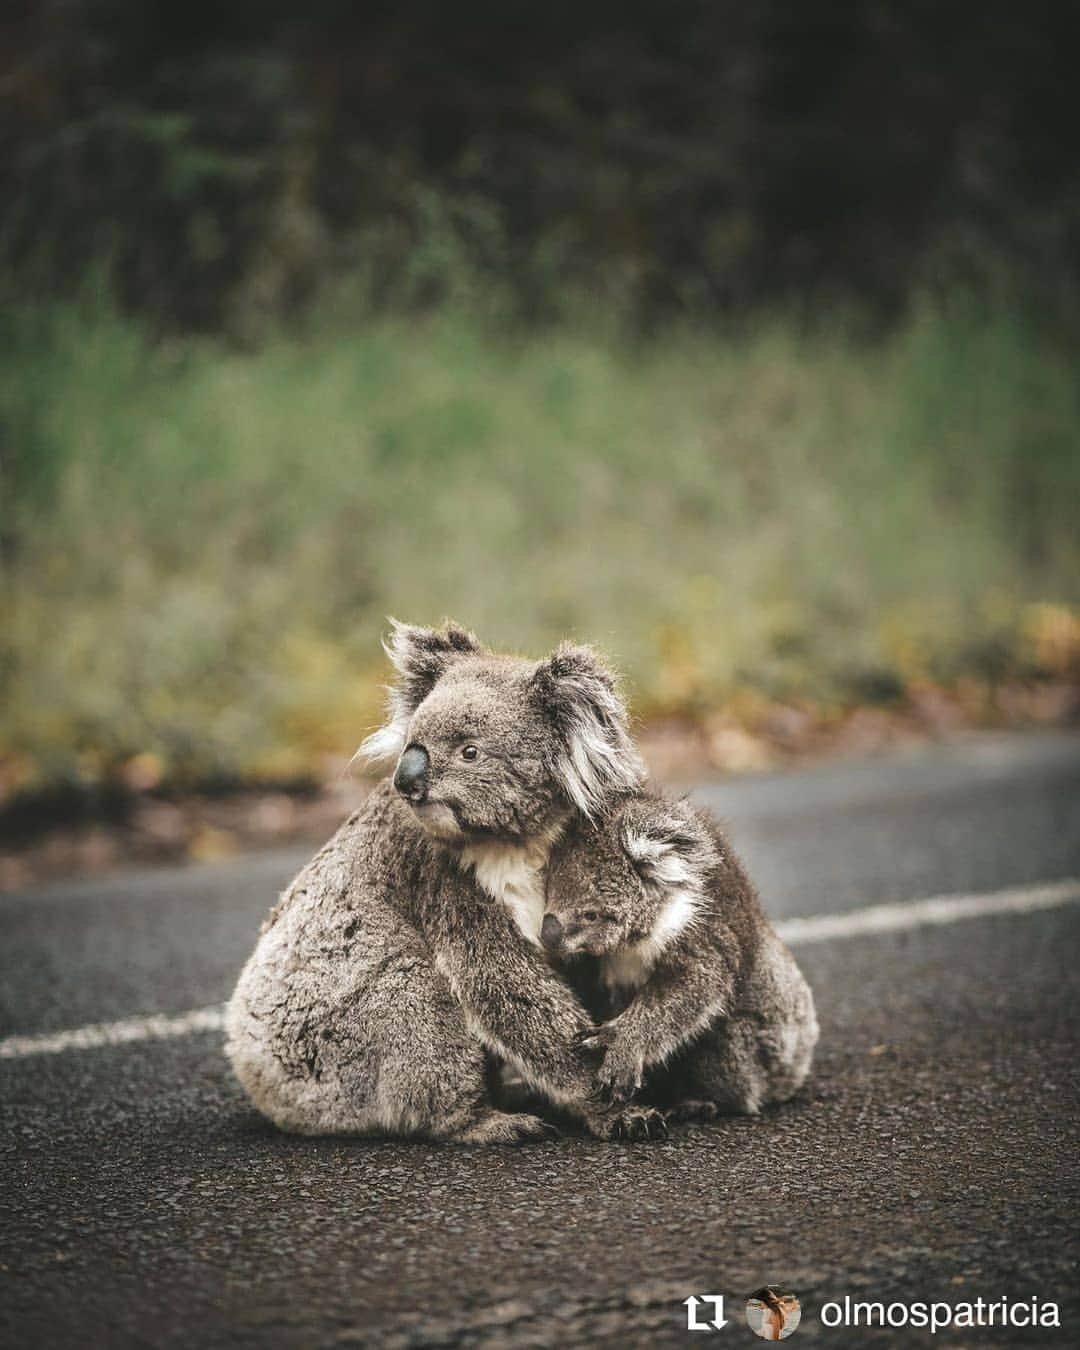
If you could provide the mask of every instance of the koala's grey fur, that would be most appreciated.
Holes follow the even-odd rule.
[[[590,649],[563,644],[546,662],[494,655],[454,624],[437,631],[396,624],[387,649],[397,671],[388,724],[365,743],[365,751],[394,760],[405,747],[422,747],[428,764],[415,801],[406,801],[386,779],[297,877],[267,921],[229,1003],[226,1050],[238,1078],[257,1107],[284,1130],[306,1133],[388,1133],[472,1142],[505,1141],[542,1135],[548,1129],[534,1116],[493,1111],[485,1091],[485,1046],[515,1068],[530,1086],[577,1115],[598,1135],[648,1133],[654,1112],[613,1110],[598,1099],[594,1055],[581,1044],[593,1027],[586,1012],[538,949],[547,854],[558,836],[640,782],[643,768],[627,732],[625,709],[612,677]]]
[[[618,1100],[637,1095],[684,1117],[705,1116],[721,1111],[755,1114],[767,1103],[784,1101],[798,1090],[809,1072],[818,1030],[812,994],[794,959],[766,919],[755,891],[715,821],[692,805],[638,792],[630,795],[599,823],[580,822],[557,846],[549,863],[544,938],[598,1018],[609,1017],[591,1042],[606,1049],[597,1080]]]

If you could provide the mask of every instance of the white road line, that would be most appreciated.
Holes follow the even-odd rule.
[[[979,894],[951,895],[872,906],[852,911],[789,919],[775,924],[780,935],[791,947],[876,934],[899,932],[982,917],[1031,913],[1080,902],[1080,877],[1052,883]],[[179,1037],[196,1032],[222,1030],[226,1008],[219,1005],[172,1015],[153,1015],[91,1025],[51,1034],[10,1037],[0,1041],[0,1060]]]
[[[867,935],[910,930],[926,926],[948,924],[963,920],[997,915],[1030,913],[1080,901],[1080,878],[1070,878],[1055,883],[976,894],[939,896],[918,901],[884,904],[847,912],[797,918],[777,923],[777,930],[788,944],[794,946]]]
[[[221,1030],[224,1024],[224,1006],[213,1006],[174,1015],[150,1015],[106,1023],[93,1024],[51,1034],[10,1037],[0,1041],[0,1059],[19,1058],[33,1055],[54,1054],[69,1050],[83,1050],[143,1041],[180,1037],[194,1032]]]

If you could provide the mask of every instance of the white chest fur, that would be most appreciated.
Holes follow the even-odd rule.
[[[462,851],[460,862],[464,869],[472,868],[478,883],[493,899],[507,907],[524,937],[532,944],[540,946],[540,932],[545,906],[544,870],[547,860],[547,850],[514,845],[488,844],[469,846]]]
[[[673,888],[658,916],[651,933],[643,940],[626,946],[603,957],[601,963],[601,978],[608,987],[637,990],[647,981],[655,963],[668,945],[696,920],[701,906],[701,892],[690,888]]]

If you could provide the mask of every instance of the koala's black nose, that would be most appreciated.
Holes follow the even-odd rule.
[[[425,749],[418,745],[409,745],[401,756],[393,777],[393,784],[397,791],[413,802],[421,802],[426,795],[426,776],[429,765],[429,758]]]
[[[554,914],[549,913],[544,916],[540,932],[541,941],[545,949],[552,950],[557,948],[563,932],[563,926],[559,920]]]

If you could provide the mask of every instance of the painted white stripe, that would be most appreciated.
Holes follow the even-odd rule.
[[[968,895],[950,895],[867,907],[854,911],[795,918],[775,924],[778,932],[789,945],[798,946],[868,935],[897,932],[971,919],[999,915],[1031,913],[1080,902],[1080,878],[1070,878],[1055,883]],[[224,1026],[225,1006],[213,1006],[175,1015],[153,1015],[97,1024],[51,1034],[10,1037],[0,1041],[0,1060],[178,1037],[201,1031],[220,1031]]]
[[[93,1024],[51,1034],[10,1037],[0,1041],[0,1059],[19,1058],[32,1055],[53,1054],[69,1050],[83,1050],[150,1040],[174,1038],[201,1031],[217,1031],[223,1028],[225,1010],[223,1006],[213,1006],[174,1015],[150,1015],[106,1023]]]
[[[1053,908],[1080,901],[1080,878],[1069,878],[1056,883],[977,894],[940,896],[922,900],[876,905],[845,913],[835,913],[791,919],[777,924],[777,931],[790,946],[869,935],[910,930],[926,926],[948,924],[962,920],[1006,914],[1024,914]]]

